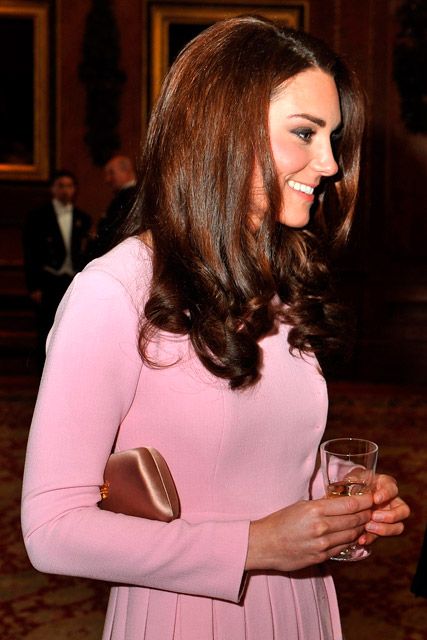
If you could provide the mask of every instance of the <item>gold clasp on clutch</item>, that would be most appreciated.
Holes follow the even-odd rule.
[[[107,482],[100,486],[101,500],[108,498],[109,492],[109,488],[110,484],[107,480]]]

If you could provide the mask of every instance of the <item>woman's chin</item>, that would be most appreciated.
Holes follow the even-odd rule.
[[[278,218],[278,222],[283,225],[291,228],[300,229],[305,227],[308,223],[310,219],[309,211],[307,214],[298,216],[280,215]]]

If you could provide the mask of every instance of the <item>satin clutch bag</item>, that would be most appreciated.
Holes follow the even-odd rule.
[[[107,462],[104,472],[104,484],[100,487],[101,497],[99,504],[100,508],[114,512],[139,517],[169,522],[179,517],[180,511],[179,499],[172,476],[165,460],[157,450],[151,447],[142,447],[111,454]]]

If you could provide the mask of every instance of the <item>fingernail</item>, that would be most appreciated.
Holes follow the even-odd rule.
[[[374,498],[375,502],[379,504],[379,503],[383,502],[384,498],[383,494],[379,493],[380,494],[375,494]]]
[[[365,527],[367,531],[374,532],[374,533],[378,531],[379,530],[379,526],[375,523],[374,522],[371,522],[367,523],[366,527]]]
[[[384,514],[380,512],[376,512],[374,511],[371,518],[377,522],[383,522],[384,520]]]

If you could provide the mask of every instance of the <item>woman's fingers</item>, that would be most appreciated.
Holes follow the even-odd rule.
[[[325,537],[325,551],[327,551],[329,558],[331,554],[332,555],[331,551],[333,551],[336,547],[340,546],[344,547],[355,542],[363,534],[364,530],[364,525],[359,526],[351,527],[331,533],[327,536],[327,545]]]
[[[327,500],[326,509],[328,513],[328,522],[327,555],[328,558],[342,551],[345,547],[354,542],[363,535],[368,535],[365,530],[366,524],[370,521],[371,513],[372,498],[369,496],[359,496],[356,501],[352,499]],[[360,508],[363,510],[354,512],[354,508]],[[331,502],[335,503],[331,509]]]
[[[329,558],[336,549],[341,550],[358,539],[371,517],[372,496],[364,495],[341,498],[299,502],[251,523],[246,567],[248,570],[271,569],[286,571],[291,571],[322,562]]]
[[[325,498],[314,502],[311,504],[318,504],[322,511],[326,515],[349,515],[358,513],[372,509],[373,499],[370,493],[356,496],[333,498]]]
[[[400,522],[408,518],[410,514],[410,510],[408,506],[400,497],[397,497],[385,504],[380,506],[373,511],[372,516],[372,520],[378,523],[393,523]]]
[[[365,528],[369,533],[374,533],[378,536],[392,536],[399,535],[404,531],[404,526],[402,522],[399,522],[392,525],[387,524],[378,523],[371,521],[366,524]]]
[[[389,536],[400,535],[404,529],[403,521],[410,515],[410,510],[407,504],[398,495],[398,488],[396,480],[391,476],[383,474],[376,476],[373,497],[375,506],[374,507],[371,520],[366,524],[366,531],[375,536],[374,538],[368,536],[367,540],[367,544],[371,543],[377,536]]]
[[[369,533],[367,531],[363,531],[365,532],[360,536],[358,540],[358,544],[364,546],[372,544],[378,537],[377,535]]]
[[[398,490],[397,481],[391,476],[383,474],[378,474],[375,479],[375,483],[373,495],[374,503],[379,505],[395,498],[398,494]]]
[[[400,535],[404,529],[404,525],[402,521],[406,519],[411,514],[408,505],[399,497],[394,498],[394,499],[378,508],[373,511],[371,520],[366,524],[366,530],[379,536],[389,536]]]

